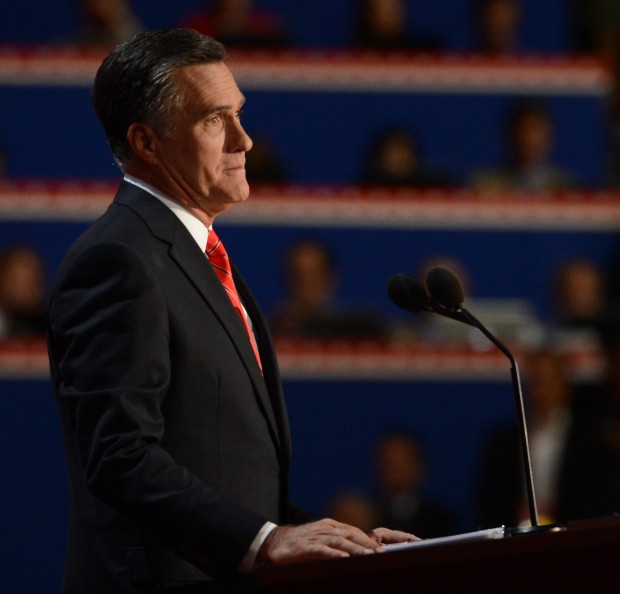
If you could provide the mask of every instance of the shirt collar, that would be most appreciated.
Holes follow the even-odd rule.
[[[124,180],[144,190],[159,200],[171,210],[185,227],[202,250],[205,251],[209,232],[211,227],[207,228],[196,216],[179,203],[149,184],[128,174],[124,174]]]

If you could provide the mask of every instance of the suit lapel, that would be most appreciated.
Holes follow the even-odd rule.
[[[260,406],[268,420],[275,443],[280,446],[279,426],[263,376],[258,365],[244,326],[217,276],[210,265],[206,256],[200,249],[187,230],[172,212],[161,202],[133,184],[123,182],[115,201],[130,207],[144,220],[156,237],[170,244],[170,256],[183,271],[202,296],[207,304],[218,318],[232,341],[254,385]]]
[[[267,323],[254,297],[242,276],[237,270],[233,263],[231,263],[235,283],[240,296],[252,320],[262,362],[264,377],[273,410],[277,421],[278,433],[286,463],[290,462],[291,452],[291,444],[289,423],[282,388],[279,369]]]

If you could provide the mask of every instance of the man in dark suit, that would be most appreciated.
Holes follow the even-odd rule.
[[[316,521],[289,502],[287,481],[290,453],[289,429],[277,366],[265,321],[246,284],[233,266],[227,273],[227,255],[216,245],[212,223],[217,216],[250,195],[244,168],[246,152],[253,146],[239,121],[244,99],[225,63],[222,45],[189,29],[144,33],[114,49],[97,72],[92,98],[114,156],[126,176],[110,208],[70,248],[60,268],[47,317],[51,371],[62,422],[72,485],[71,523],[63,592],[67,594],[158,592],[173,587],[178,592],[254,592],[252,573],[256,566],[377,552],[383,543],[415,538],[404,533],[378,529],[370,533],[327,519]]]

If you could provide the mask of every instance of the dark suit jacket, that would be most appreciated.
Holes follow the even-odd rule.
[[[62,423],[72,487],[69,541],[63,592],[67,594],[124,593],[213,579],[237,583],[237,567],[263,523],[299,521],[309,518],[289,504],[287,486],[290,451],[289,429],[277,365],[265,321],[244,280],[234,271],[238,291],[254,323],[264,374],[259,369],[243,325],[202,251],[174,214],[156,198],[124,181],[108,211],[72,245],[61,266],[48,313],[48,334],[51,371]]]

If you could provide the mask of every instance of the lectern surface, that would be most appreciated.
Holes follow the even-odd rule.
[[[508,538],[447,543],[437,546],[403,548],[374,555],[267,568],[259,574],[259,582],[274,594],[374,594],[386,592],[485,594],[617,594],[620,590],[620,518],[609,518],[604,520],[574,523],[564,532],[532,533]]]

